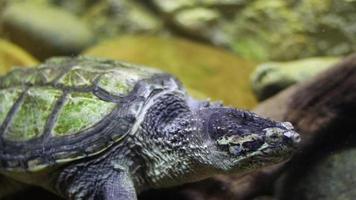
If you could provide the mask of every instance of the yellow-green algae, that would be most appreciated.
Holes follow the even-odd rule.
[[[117,95],[127,95],[134,87],[137,82],[142,79],[148,78],[152,76],[152,72],[148,71],[140,71],[136,69],[135,70],[131,69],[122,69],[119,71],[114,71],[110,73],[106,73],[101,76],[99,81],[98,81],[97,85],[101,88],[112,94]]]
[[[39,68],[35,69],[36,68],[18,68],[14,69],[1,78],[0,76],[0,87],[2,88],[6,88],[16,86],[21,86],[27,84],[33,85],[40,84],[47,84],[54,81],[54,79],[58,77],[61,73],[63,71],[56,66],[52,67],[43,67],[39,64]]]
[[[63,85],[69,87],[79,87],[92,86],[95,82],[97,86],[113,94],[117,94],[126,95],[133,88],[137,81],[143,79],[151,77],[153,73],[158,73],[155,71],[151,70],[148,68],[139,68],[130,64],[126,63],[122,63],[114,62],[109,65],[104,62],[98,63],[85,62],[83,59],[83,63],[79,63],[75,66],[61,78],[58,82]]]
[[[34,84],[36,81],[36,73],[34,73],[34,71],[30,69],[23,69],[17,68],[8,73],[6,76],[1,77],[1,81],[0,86],[3,88],[15,86],[23,85],[27,83]]]
[[[54,128],[52,135],[56,136],[60,136],[71,135],[76,133],[81,130],[88,128],[97,123],[101,120],[114,108],[116,104],[110,102],[106,102],[99,99],[91,93],[72,93],[68,95],[68,96],[63,108],[61,110]]]
[[[16,45],[2,39],[0,39],[0,75],[6,74],[9,71],[15,66],[31,66],[37,64],[37,62],[33,57]]]
[[[11,88],[4,90],[0,90],[0,125],[2,124],[6,117],[9,111],[19,96],[20,92],[22,92],[22,89],[18,88]]]
[[[30,88],[25,95],[23,103],[20,106],[18,111],[15,115],[13,120],[4,136],[7,139],[15,141],[24,141],[38,137],[42,135],[45,125],[53,109],[56,102],[60,95],[62,95],[62,91],[56,89],[39,87]]]
[[[106,41],[84,52],[84,55],[117,59],[156,67],[177,76],[187,87],[205,94],[215,100],[223,100],[225,104],[236,106],[243,108],[251,108],[256,105],[256,100],[249,85],[249,77],[255,66],[254,63],[247,60],[241,59],[222,49],[215,48],[181,39],[174,39],[160,38],[149,36],[126,36]]]
[[[50,83],[54,81],[61,73],[62,71],[58,69],[58,66],[42,67],[42,65],[41,65],[38,67],[40,68],[33,72],[36,73],[36,83],[43,84]]]

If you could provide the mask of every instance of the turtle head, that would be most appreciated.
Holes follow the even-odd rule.
[[[253,169],[280,162],[289,157],[300,141],[300,135],[295,132],[291,123],[287,122],[277,122],[260,117],[253,113],[245,111],[229,108],[209,108],[201,112],[203,124],[202,133],[208,146],[211,151],[208,159],[214,168],[223,170],[225,172],[232,172],[230,171],[240,172]]]

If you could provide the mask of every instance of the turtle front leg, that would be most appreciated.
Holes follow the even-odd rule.
[[[131,178],[129,177],[127,173],[121,172],[120,172],[108,178],[103,185],[99,186],[96,191],[94,199],[97,200],[135,200],[137,199],[135,189],[132,182]]]
[[[103,166],[83,166],[79,165],[79,166],[70,167],[63,170],[58,177],[56,185],[57,190],[64,198],[74,200],[136,200],[137,196],[133,182],[128,172],[123,168],[117,169],[113,167]]]

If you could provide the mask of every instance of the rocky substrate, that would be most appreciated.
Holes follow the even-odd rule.
[[[60,54],[65,55],[77,53],[95,42],[125,34],[142,34],[171,35],[180,36],[226,48],[243,57],[261,61],[278,60],[289,60],[319,56],[339,56],[353,52],[356,48],[356,41],[353,37],[356,33],[354,15],[356,8],[356,2],[348,0],[303,0],[299,1],[291,0],[276,0],[272,1],[258,0],[251,1],[245,0],[178,0],[174,1],[160,0],[105,0],[101,1],[83,0],[2,0],[0,4],[0,13],[4,14],[0,19],[0,34],[6,35],[14,42],[21,46],[40,59]],[[44,47],[51,51],[40,51]],[[23,39],[28,37],[28,41]]]

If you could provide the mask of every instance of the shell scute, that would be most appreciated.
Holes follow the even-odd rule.
[[[34,87],[27,90],[23,98],[23,102],[19,105],[18,110],[14,115],[7,129],[3,135],[3,138],[8,140],[15,141],[25,141],[33,139],[41,136],[45,127],[47,121],[58,98],[62,95],[62,91],[56,89],[50,88]]]
[[[51,67],[40,67],[39,69],[33,72],[34,73],[36,74],[36,80],[34,84],[49,84],[53,82],[59,77],[60,77],[62,73],[63,75],[63,71],[58,69],[59,68]]]
[[[2,76],[0,87],[2,88],[6,88],[16,86],[22,86],[26,84],[35,84],[37,76],[36,75],[32,69],[16,69],[12,71],[7,75],[3,77]]]
[[[0,126],[4,121],[5,119],[13,105],[15,103],[19,96],[22,91],[22,89],[20,88],[11,88],[4,90],[0,90]]]
[[[100,78],[97,83],[97,86],[103,89],[111,94],[118,96],[122,96],[128,94],[128,92],[132,90],[135,84],[141,77],[138,76],[134,74],[127,73],[126,70],[124,71],[115,71],[108,73],[103,74]]]
[[[39,67],[38,69],[30,68],[22,69],[24,68],[19,68],[12,71],[7,74],[7,75],[0,78],[0,89],[4,89],[12,87],[20,87],[36,85],[43,85],[52,83],[53,81],[63,74],[63,70],[53,67]]]
[[[58,117],[52,133],[53,136],[59,136],[72,135],[77,133],[81,130],[87,129],[94,124],[100,121],[103,117],[109,113],[117,106],[115,103],[102,101],[97,98],[96,96],[91,93],[82,93],[76,92],[68,95]]]
[[[102,70],[97,70],[90,68],[86,68],[79,66],[75,66],[70,70],[57,82],[67,87],[87,87],[92,86],[95,79],[102,73],[103,73]]]

